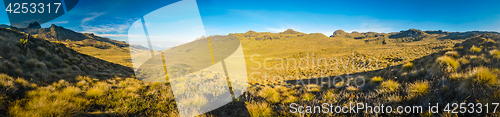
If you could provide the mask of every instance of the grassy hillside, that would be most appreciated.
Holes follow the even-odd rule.
[[[168,83],[145,83],[134,78],[133,72],[131,68],[113,63],[80,53],[58,42],[51,42],[39,37],[28,37],[25,33],[4,28],[0,28],[0,116],[130,116],[134,115],[153,116],[176,116],[175,102]],[[25,45],[19,40],[29,38]]]
[[[429,103],[452,103],[456,102],[489,103],[498,102],[499,96],[500,36],[495,33],[477,31],[467,32],[422,31],[415,29],[391,33],[381,33],[369,32],[365,33],[337,31],[331,36],[315,33],[307,34],[289,29],[280,33],[258,32],[235,33],[224,36],[211,36],[213,50],[216,63],[235,50],[237,43],[241,43],[245,57],[249,81],[247,91],[233,102],[201,116],[339,116],[343,114],[290,114],[289,104],[296,103],[303,105],[319,105],[325,102],[337,105],[362,102],[371,104],[398,105],[414,105],[427,107]],[[0,116],[179,116],[170,83],[150,83],[141,81],[135,78],[131,68],[129,47],[120,42],[95,36],[68,31],[48,31],[54,29],[61,30],[60,27],[54,26],[50,28],[30,31],[33,35],[24,47],[19,39],[26,38],[26,34],[0,27]],[[202,38],[183,45],[161,51],[166,55],[169,73],[187,74],[208,66],[212,64],[206,38]],[[162,63],[153,60],[160,59],[156,57],[139,67],[154,73],[163,73]],[[337,76],[350,78],[360,76],[365,80],[365,85],[357,87],[351,84],[361,82],[357,80],[344,81],[331,79],[319,81],[323,76],[333,78]],[[288,59],[296,59],[298,64],[306,65],[307,61],[297,61],[301,58],[314,59],[317,64],[304,67],[297,67],[286,63]],[[210,101],[205,96],[190,100],[192,105],[203,105]],[[381,116],[407,116],[411,115],[422,116],[430,116],[427,114],[377,114]],[[161,74],[149,74],[154,78],[165,79]],[[143,49],[133,48],[133,52],[143,53]],[[78,39],[60,40],[67,37],[82,37]],[[218,83],[211,79],[202,79],[209,83]],[[452,114],[441,113],[437,116],[452,116]],[[361,116],[366,114],[347,114],[347,116]],[[265,70],[264,65],[273,68]],[[203,77],[208,74],[195,74]],[[145,69],[148,65],[154,69]],[[145,79],[153,82],[157,79]],[[295,77],[282,79],[291,75]],[[286,62],[281,64],[280,58]],[[200,84],[204,89],[206,84]],[[493,113],[482,115],[495,115]],[[181,87],[182,83],[175,86]],[[283,78],[271,78],[277,76]],[[261,73],[251,75],[255,72]]]
[[[131,46],[127,43],[120,41],[113,40],[108,38],[97,36],[93,34],[87,33],[79,33],[65,28],[60,26],[52,25],[48,28],[33,28],[25,29],[21,30],[22,32],[29,33],[37,37],[48,40],[54,42],[61,43],[74,50],[81,53],[118,64],[129,67],[132,67],[132,63],[130,61],[130,49],[138,51],[143,51],[144,49],[139,48],[135,45]]]

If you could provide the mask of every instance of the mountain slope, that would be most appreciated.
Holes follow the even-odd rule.
[[[72,49],[81,53],[85,54],[125,66],[132,67],[132,63],[130,61],[130,48],[133,52],[140,51],[147,51],[147,49],[139,45],[130,45],[126,42],[118,41],[88,33],[81,33],[70,30],[60,26],[53,25],[48,28],[27,28],[22,30],[23,32],[28,33],[37,37],[45,39],[51,41],[61,43]]]
[[[26,34],[2,28],[0,28],[0,35],[2,38],[0,45],[0,71],[14,77],[22,77],[27,79],[31,79],[38,84],[45,84],[58,81],[62,79],[69,81],[75,81],[74,78],[79,75],[86,76],[93,76],[102,79],[110,78],[116,76],[129,76],[133,73],[131,68],[108,62],[88,55],[82,54],[64,46],[63,44],[55,42],[50,42],[44,39],[36,38],[32,36],[28,37]],[[18,40],[25,39],[29,38],[25,46]]]

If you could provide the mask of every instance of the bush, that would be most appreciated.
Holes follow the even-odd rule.
[[[405,71],[409,71],[414,69],[414,64],[410,62],[407,63],[403,65],[403,70]]]
[[[429,82],[427,81],[420,81],[416,82],[412,84],[411,83],[407,89],[408,93],[409,91],[410,96],[417,96],[427,94],[429,90]]]
[[[399,83],[392,80],[388,80],[383,82],[382,82],[379,89],[379,92],[385,92],[390,93],[395,92],[399,89],[401,85]]]
[[[447,72],[452,72],[459,68],[460,63],[454,59],[448,56],[441,56],[436,59],[436,62],[442,70],[445,70]]]
[[[269,104],[262,102],[264,103],[247,103],[246,106],[251,117],[256,117],[273,116],[274,114],[274,113],[272,109],[269,105]]]

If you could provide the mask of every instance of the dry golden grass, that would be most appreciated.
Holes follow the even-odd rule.
[[[251,117],[262,117],[273,116],[274,114],[274,113],[272,109],[268,103],[262,102],[258,102],[256,103],[247,103],[246,106]]]
[[[408,85],[407,90],[409,93],[409,97],[419,96],[427,94],[429,91],[429,82],[427,81],[418,81],[416,82]]]
[[[388,80],[383,82],[380,84],[379,90],[378,88],[379,92],[383,92],[390,93],[398,91],[398,90],[400,87],[401,86],[400,83],[396,82],[392,80]]]
[[[459,68],[460,64],[459,62],[452,58],[448,56],[442,56],[436,59],[436,63],[438,64],[438,67],[446,72],[452,72]]]
[[[370,81],[374,83],[378,83],[383,81],[384,79],[380,76],[376,76],[372,77]]]

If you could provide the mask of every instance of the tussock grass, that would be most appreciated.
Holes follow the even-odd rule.
[[[400,89],[401,84],[392,80],[389,80],[385,81],[381,83],[379,88],[378,91],[384,93],[384,92],[389,93],[395,92],[399,90],[397,89]]]
[[[445,71],[446,72],[452,72],[459,68],[460,64],[459,62],[452,58],[448,56],[441,56],[436,59],[436,63],[440,69]]]
[[[288,105],[286,104],[297,103],[298,102],[298,98],[296,96],[290,95],[291,96],[287,96],[286,99],[285,98],[282,102],[282,104]]]
[[[311,93],[306,93],[302,94],[302,99],[306,101],[309,101],[314,99],[315,95]]]
[[[416,82],[408,85],[407,90],[409,94],[410,97],[419,96],[427,94],[429,91],[429,82],[427,81],[418,81]]]
[[[331,89],[327,91],[323,94],[323,99],[326,101],[334,101],[335,102],[337,97],[339,97],[335,94],[337,94],[335,89]]]
[[[469,74],[466,79],[462,80],[461,87],[460,87],[462,91],[468,92],[469,90],[478,88],[482,89],[487,87],[496,86],[498,83],[498,78],[497,74],[493,73],[494,72],[490,69],[486,67],[476,67],[471,71],[470,70]]]
[[[86,96],[89,97],[96,98],[101,96],[104,95],[105,91],[100,88],[96,87],[92,87],[94,88],[91,88],[86,91]]]
[[[490,55],[491,55],[495,58],[500,59],[500,51],[496,49],[490,51]]]
[[[474,45],[470,48],[470,50],[471,52],[476,53],[481,52],[482,48],[479,47],[479,48]]]
[[[282,97],[281,97],[279,92],[276,90],[270,87],[266,87],[264,88],[260,91],[258,95],[266,99],[268,102],[272,103],[276,103],[282,100]]]
[[[262,102],[258,102],[256,103],[247,103],[246,106],[251,117],[262,117],[273,116],[274,114],[274,113],[272,109],[268,103]]]
[[[371,78],[371,82],[374,83],[378,83],[383,81],[384,79],[380,76],[375,76]]]
[[[489,68],[483,67],[478,67],[474,68],[474,74],[473,72],[472,78],[482,85],[487,85],[492,86],[497,84],[498,83],[497,74],[494,74]]]

